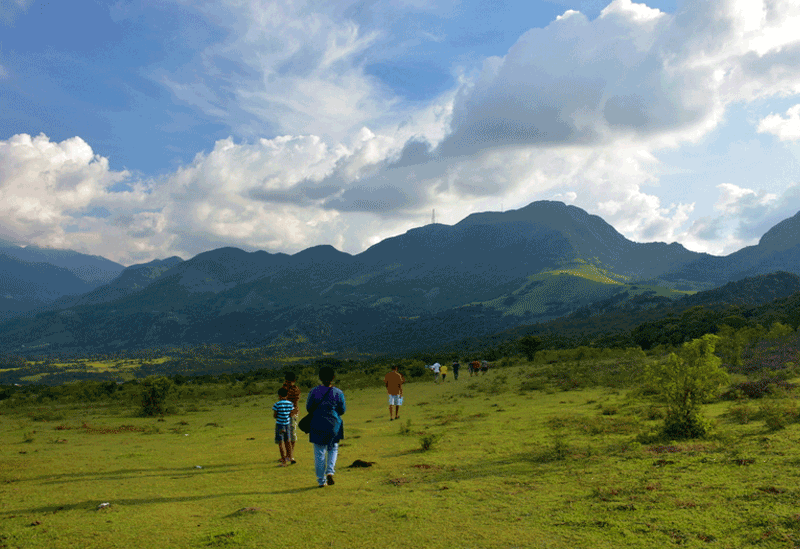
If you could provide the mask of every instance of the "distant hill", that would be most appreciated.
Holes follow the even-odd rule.
[[[768,328],[775,320],[796,327],[800,326],[800,276],[791,273],[780,272],[743,279],[729,283],[721,287],[676,299],[669,299],[646,292],[631,299],[623,293],[579,310],[567,316],[542,323],[516,326],[500,332],[480,337],[471,336],[443,345],[428,345],[427,351],[451,352],[455,350],[479,352],[486,349],[510,344],[527,335],[537,335],[550,345],[563,346],[641,346],[648,348],[660,343],[676,345],[707,333],[714,333],[722,323],[734,326],[761,324]]]
[[[78,295],[91,290],[93,285],[83,280],[67,269],[46,263],[27,261],[18,258],[11,254],[7,253],[7,249],[0,249],[0,308],[0,319],[8,318],[16,314],[20,314],[49,303],[62,296],[68,294]]]
[[[30,245],[25,247],[18,246],[0,247],[0,253],[6,256],[15,258],[23,262],[32,263],[47,264],[66,269],[77,277],[93,287],[111,281],[124,269],[122,265],[99,256],[83,254],[72,250],[65,250],[39,247]]]
[[[756,246],[748,246],[725,257],[707,256],[699,257],[677,269],[671,270],[655,278],[654,283],[680,288],[707,289],[721,285],[727,282],[763,274],[781,271],[800,274],[800,211],[792,217],[782,221],[766,232]]]
[[[50,309],[63,309],[79,305],[86,305],[110,302],[137,292],[143,289],[170,269],[183,261],[180,257],[175,256],[162,260],[156,260],[143,264],[137,264],[127,267],[115,278],[107,284],[100,286],[85,294],[74,296],[62,297],[51,305]]]
[[[99,256],[83,254],[70,250],[61,250],[28,246],[22,247],[5,240],[0,240],[0,320],[10,319],[16,316],[29,314],[34,311],[50,305],[63,296],[74,296],[86,293],[100,285],[110,281],[123,270],[123,266]]]
[[[455,225],[431,224],[385,240],[354,256],[327,246],[316,246],[293,255],[249,252],[229,247],[204,252],[186,261],[172,258],[122,269],[114,279],[77,297],[65,298],[33,318],[19,318],[0,325],[0,350],[12,353],[46,344],[49,350],[112,350],[207,343],[268,347],[277,353],[357,350],[367,352],[393,351],[488,335],[536,323],[572,322],[590,329],[598,316],[607,315],[628,326],[632,313],[647,315],[680,299],[714,299],[711,294],[685,297],[688,293],[742,279],[739,275],[790,263],[795,222],[776,225],[757,246],[737,252],[735,278],[725,279],[714,269],[705,279],[701,273],[727,259],[693,252],[677,244],[631,242],[599,217],[559,202],[540,201],[515,211],[474,213]],[[745,305],[796,286],[798,269],[756,282],[720,289],[720,299],[736,299]]]

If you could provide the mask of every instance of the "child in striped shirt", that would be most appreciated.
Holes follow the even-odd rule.
[[[275,431],[275,442],[278,444],[281,457],[281,466],[287,466],[287,460],[295,462],[289,436],[290,422],[290,415],[294,407],[293,403],[287,399],[288,391],[285,387],[281,387],[278,391],[280,400],[273,405],[273,416],[276,420]]]

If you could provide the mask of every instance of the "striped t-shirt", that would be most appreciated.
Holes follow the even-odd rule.
[[[294,407],[292,402],[288,400],[280,400],[273,405],[273,411],[277,412],[276,424],[281,425],[290,425],[290,414]]]

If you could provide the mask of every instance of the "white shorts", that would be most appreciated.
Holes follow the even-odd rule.
[[[389,404],[390,406],[394,405],[398,406],[402,405],[403,401],[403,397],[400,395],[388,395],[389,399]]]

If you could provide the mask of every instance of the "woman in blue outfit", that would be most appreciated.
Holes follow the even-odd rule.
[[[317,480],[320,487],[334,484],[335,465],[338,453],[338,442],[344,438],[343,425],[341,417],[346,412],[345,396],[341,390],[332,386],[335,375],[333,368],[325,366],[320,369],[319,377],[322,384],[313,389],[308,395],[306,406],[306,411],[313,411],[309,436],[309,440],[314,446],[315,465]]]

